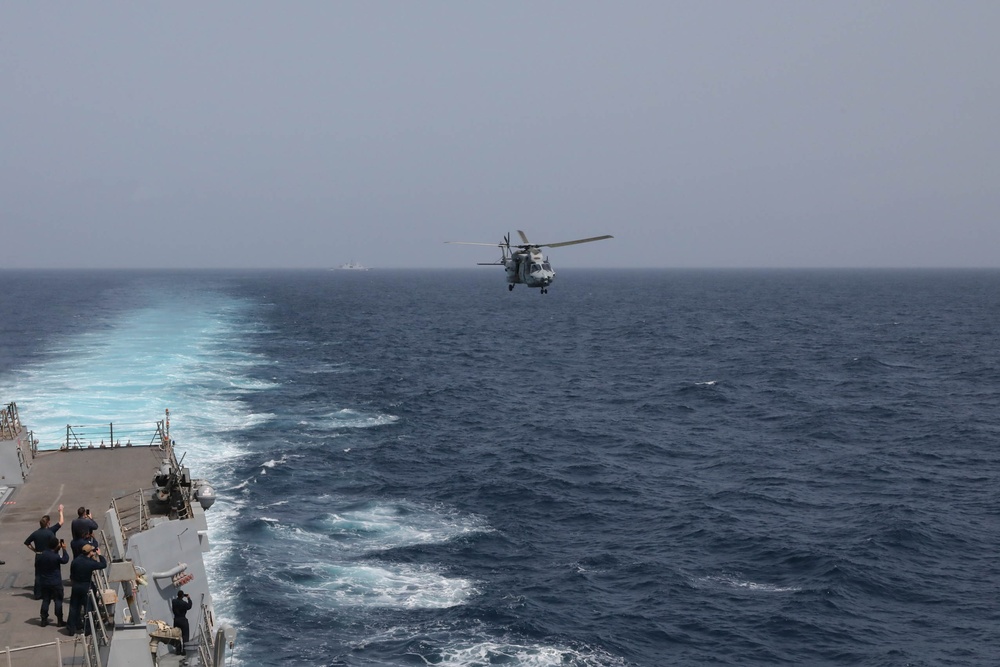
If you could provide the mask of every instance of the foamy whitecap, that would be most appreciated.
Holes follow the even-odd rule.
[[[404,564],[344,564],[313,566],[323,573],[322,580],[313,585],[299,585],[297,593],[320,604],[335,604],[339,606],[354,606],[400,608],[412,609],[421,608],[441,609],[462,605],[476,590],[468,579],[447,577],[429,567],[421,567]]]
[[[446,507],[429,508],[410,503],[399,502],[394,504],[376,503],[360,508],[354,508],[329,514],[322,522],[329,536],[339,541],[343,548],[365,552],[390,549],[420,544],[442,543],[460,536],[490,531],[488,525],[478,517],[468,515]]]
[[[334,428],[369,428],[393,424],[399,420],[398,416],[383,413],[367,414],[347,407],[338,411],[324,415],[319,418],[324,421],[326,426]]]
[[[287,463],[291,459],[299,458],[303,458],[302,455],[287,454],[283,454],[280,458],[276,459],[271,459],[261,464],[265,468],[274,468],[278,466]]]
[[[618,667],[626,664],[622,658],[610,655],[603,651],[589,652],[585,650],[546,645],[530,645],[489,641],[462,646],[451,646],[442,648],[440,665],[447,667],[488,667],[499,664],[523,667]]]
[[[445,608],[463,604],[475,591],[473,583],[465,578],[448,576],[435,566],[372,562],[369,554],[404,546],[442,542],[457,536],[487,529],[480,519],[446,508],[431,509],[408,503],[376,504],[360,508],[353,508],[327,514],[323,518],[300,525],[281,521],[269,516],[260,518],[269,536],[260,543],[280,545],[283,551],[297,554],[301,564],[291,571],[275,570],[273,576],[294,589],[294,595],[310,599],[317,605],[411,608]],[[331,502],[334,498],[326,497],[324,502]]]
[[[800,587],[789,587],[766,583],[760,583],[742,579],[732,576],[721,575],[704,577],[699,580],[707,583],[723,585],[730,588],[739,589],[752,592],[769,593],[791,593],[801,591]]]

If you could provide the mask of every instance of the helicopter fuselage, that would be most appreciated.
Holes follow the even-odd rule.
[[[554,279],[555,273],[548,260],[539,252],[532,253],[526,252],[514,252],[504,262],[507,280],[511,290],[514,284],[522,284],[532,288],[540,288],[544,292]]]

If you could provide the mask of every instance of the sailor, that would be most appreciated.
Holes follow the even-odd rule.
[[[189,623],[186,617],[186,613],[192,608],[193,603],[189,595],[182,590],[178,590],[177,597],[172,601],[171,605],[173,613],[173,626],[180,629],[182,634],[182,642],[179,653],[181,655],[186,655],[186,645],[189,639]]]
[[[37,600],[41,599],[41,590],[39,581],[38,562],[38,558],[48,547],[50,540],[55,537],[64,520],[63,511],[63,504],[58,505],[59,517],[59,522],[53,525],[49,515],[43,515],[39,521],[40,528],[30,534],[24,542],[25,546],[35,554],[35,578],[33,594],[33,599]]]
[[[99,530],[99,526],[95,520],[91,517],[90,510],[82,506],[78,508],[78,517],[72,521],[71,525],[72,537],[74,539],[85,536],[88,530],[93,531]]]
[[[101,555],[98,548],[89,544],[84,544],[81,548],[80,553],[73,560],[70,566],[70,579],[72,584],[67,629],[70,635],[74,635],[83,631],[85,627],[83,616],[83,611],[87,606],[87,597],[91,587],[91,576],[94,571],[106,568],[107,564],[105,557]]]
[[[41,589],[41,596],[40,623],[42,627],[49,625],[48,613],[50,602],[54,600],[54,609],[58,627],[64,626],[63,613],[63,606],[64,592],[61,571],[61,565],[70,561],[66,548],[65,542],[53,536],[50,541],[47,549],[36,556],[36,578],[39,582]]]
[[[83,546],[88,544],[95,548],[99,546],[99,543],[93,534],[93,531],[88,528],[85,534],[73,540],[70,544],[72,555],[74,559],[81,553]]]

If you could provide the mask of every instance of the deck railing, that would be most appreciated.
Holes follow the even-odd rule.
[[[198,652],[203,665],[211,665],[214,652],[214,635],[215,629],[214,622],[214,618],[211,611],[207,606],[203,604],[201,610],[198,626],[195,633],[198,637]]]
[[[18,415],[16,404],[12,402],[4,407],[0,412],[0,438],[9,440],[13,440],[21,430],[21,426]]]
[[[139,446],[143,445],[164,448],[170,443],[164,421],[157,421],[153,426],[147,422],[139,423],[110,423],[97,425],[67,425],[63,449],[76,449]]]
[[[123,534],[121,543],[125,544],[130,534],[147,530],[149,523],[149,511],[145,499],[150,492],[141,489],[131,493],[111,499],[111,506],[117,516]],[[117,554],[120,558],[124,554]]]
[[[77,665],[81,663],[87,667],[103,667],[93,642],[87,637],[83,635],[78,635],[71,639],[60,639],[50,642],[28,646],[15,648],[6,647],[0,650],[0,662],[6,667],[17,667],[21,665],[49,665],[53,667],[62,667],[67,664]]]

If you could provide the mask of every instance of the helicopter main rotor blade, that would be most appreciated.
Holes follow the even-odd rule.
[[[495,247],[505,244],[493,242],[495,243],[470,242],[462,242],[446,241],[445,244],[454,244],[473,245],[484,246]]]
[[[528,240],[525,233],[521,230],[517,230],[520,237],[525,245],[529,246],[533,245]]]
[[[600,236],[569,241],[546,244],[541,244],[533,245],[533,247],[546,247],[553,248],[596,241],[613,238],[613,235],[604,235]]]

